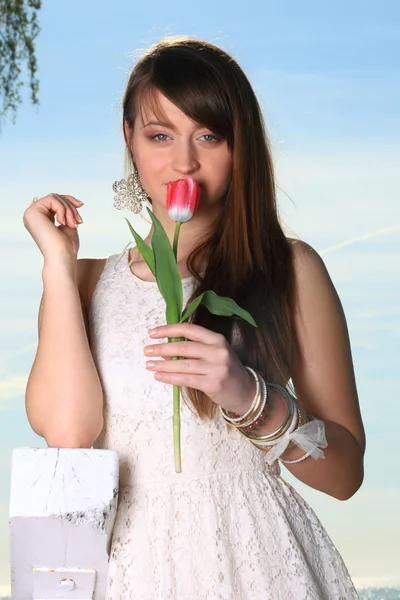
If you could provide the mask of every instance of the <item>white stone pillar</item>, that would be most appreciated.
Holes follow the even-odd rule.
[[[94,449],[18,448],[13,450],[12,459],[10,503],[10,540],[11,588],[13,600],[53,600],[58,599],[105,600],[109,552],[118,499],[118,455],[115,451]]]

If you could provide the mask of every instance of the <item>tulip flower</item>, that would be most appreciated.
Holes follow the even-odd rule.
[[[160,222],[151,210],[147,209],[154,228],[150,248],[144,241],[127,220],[130,230],[136,242],[138,250],[155,277],[159,289],[166,303],[166,319],[168,324],[185,322],[200,304],[204,304],[212,314],[223,316],[237,315],[256,327],[258,327],[249,312],[241,308],[232,299],[219,296],[210,290],[204,292],[192,301],[183,313],[183,298],[182,281],[177,266],[177,251],[180,226],[194,217],[200,201],[200,191],[199,184],[191,178],[170,182],[167,187],[167,208],[169,216],[176,224],[173,246],[171,246],[167,235]],[[180,419],[180,386],[173,386],[173,434],[175,465],[175,472],[181,472]],[[184,338],[169,338],[169,342],[179,341]],[[178,360],[179,356],[171,359]]]
[[[201,192],[198,182],[190,178],[177,180],[173,182],[169,182],[167,186],[167,206],[168,214],[172,221],[177,223],[174,236],[173,249],[176,260],[177,258],[177,247],[180,228],[181,224],[191,220],[197,210],[199,204]]]
[[[199,184],[191,178],[187,178],[168,183],[167,188],[167,208],[169,217],[175,222],[184,223],[191,220],[197,210],[200,199],[200,191]]]

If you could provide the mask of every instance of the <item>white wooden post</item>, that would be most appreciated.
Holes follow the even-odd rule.
[[[68,600],[105,600],[109,552],[118,499],[118,455],[115,451],[94,449],[18,448],[13,450],[12,461],[10,503],[10,535],[11,591],[13,600]]]

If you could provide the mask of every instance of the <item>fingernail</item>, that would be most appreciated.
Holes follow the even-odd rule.
[[[79,214],[77,217],[78,222],[81,224],[83,223],[83,220],[81,216]]]
[[[149,330],[149,334],[150,336],[155,335],[159,332],[158,331],[157,329],[151,329],[153,330]]]

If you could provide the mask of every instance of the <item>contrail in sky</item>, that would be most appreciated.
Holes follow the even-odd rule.
[[[400,231],[400,225],[396,225],[388,228],[381,229],[346,240],[338,244],[329,247],[319,251],[319,254],[326,254],[337,250],[349,245],[377,236],[390,233],[396,231]]]
[[[27,353],[36,348],[37,348],[37,343],[33,343],[28,345],[10,352],[9,353],[5,353],[0,355],[0,361],[5,360],[6,360],[19,356],[21,356]]]

